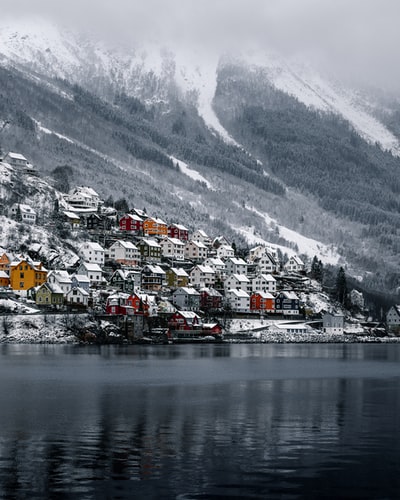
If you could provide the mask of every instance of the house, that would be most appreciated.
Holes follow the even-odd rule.
[[[192,240],[186,243],[184,253],[186,258],[193,261],[202,262],[207,258],[208,250],[207,246],[201,242]]]
[[[78,254],[85,262],[90,263],[95,263],[100,266],[104,266],[105,260],[105,251],[102,246],[95,242],[85,242],[79,247]]]
[[[142,315],[147,316],[154,317],[158,315],[158,306],[156,296],[142,293],[136,293],[129,296],[128,303],[132,308],[135,315]]]
[[[180,239],[167,237],[160,240],[161,251],[163,258],[169,258],[172,260],[184,261],[184,254],[185,244]]]
[[[12,152],[8,152],[4,157],[2,161],[7,163],[13,167],[20,168],[24,168],[28,167],[29,163],[29,162],[25,157],[25,156],[19,153]]]
[[[225,296],[228,303],[233,311],[238,312],[244,312],[246,313],[250,311],[250,295],[246,291],[239,289],[230,289],[225,292]]]
[[[225,236],[222,235],[217,237],[212,241],[212,247],[218,249],[221,245],[231,246],[229,241],[227,240]]]
[[[216,275],[216,279],[220,280],[224,280],[224,279],[226,275],[226,265],[224,261],[222,259],[214,257],[210,257],[206,259],[205,259],[203,263],[205,265],[210,267],[214,270]]]
[[[102,203],[100,198],[96,191],[89,187],[85,186],[79,186],[72,189],[64,198],[65,200],[70,206],[75,211],[92,212],[96,212],[98,208]]]
[[[199,242],[204,244],[207,248],[212,246],[212,241],[210,237],[205,233],[205,231],[199,229],[194,232],[191,238],[191,241]]]
[[[120,292],[108,296],[106,302],[105,310],[106,314],[111,315],[122,315],[133,314],[134,312],[129,302],[130,295],[126,293]]]
[[[147,217],[143,222],[143,231],[144,235],[149,236],[168,236],[168,227],[166,223],[160,219],[153,217]]]
[[[87,275],[81,274],[76,274],[71,276],[71,288],[80,288],[88,292],[89,292],[90,284],[90,279]]]
[[[138,242],[137,246],[140,252],[142,260],[150,262],[161,262],[162,249],[160,245],[153,239],[144,238],[139,242]]]
[[[73,212],[69,211],[63,211],[62,213],[63,221],[67,223],[70,227],[71,229],[75,229],[79,228],[81,223],[81,219],[79,215]]]
[[[79,287],[75,287],[70,290],[66,295],[66,302],[71,306],[76,307],[80,307],[84,308],[88,306],[89,296],[89,292]]]
[[[400,305],[393,305],[389,310],[387,313],[386,318],[386,323],[389,329],[396,330],[400,328]]]
[[[224,289],[226,290],[231,289],[242,290],[246,292],[251,292],[251,283],[248,277],[244,275],[238,274],[234,274],[232,275],[227,277],[224,282]]]
[[[269,252],[265,252],[264,254],[259,257],[257,257],[252,261],[256,266],[256,272],[259,273],[266,274],[279,272],[279,263],[273,255]]]
[[[152,291],[159,291],[165,285],[166,275],[165,271],[159,266],[155,265],[147,265],[143,267],[141,274],[142,274],[142,289]]]
[[[221,259],[228,258],[233,258],[235,254],[234,249],[229,245],[220,245],[217,249],[216,251],[217,257]]]
[[[119,290],[126,293],[132,293],[136,290],[141,288],[141,272],[139,271],[117,269],[112,275],[109,281],[110,286]]]
[[[171,268],[166,271],[167,286],[172,288],[183,287],[187,286],[189,281],[189,275],[184,269],[180,268]]]
[[[25,290],[42,285],[47,279],[47,271],[40,262],[34,262],[29,259],[22,259],[10,263],[10,285],[13,290]]]
[[[235,274],[247,275],[247,267],[248,265],[243,259],[234,257],[231,257],[226,259],[225,263],[226,267],[226,274],[227,276]]]
[[[52,306],[58,308],[62,307],[64,300],[64,294],[60,287],[56,283],[51,284],[46,282],[41,285],[36,292],[36,296],[35,301],[38,306]]]
[[[106,250],[106,254],[108,258],[113,260],[121,264],[128,266],[139,266],[141,256],[138,247],[131,242],[122,240],[117,240]]]
[[[365,304],[363,293],[355,289],[352,289],[350,293],[350,300],[352,305],[359,308],[360,310],[364,310]]]
[[[135,214],[126,214],[120,218],[119,221],[119,227],[121,231],[127,231],[131,232],[138,233],[143,231],[143,219],[137,215]]]
[[[6,271],[1,270],[0,273],[0,287],[8,287],[10,284],[10,280],[9,276]]]
[[[48,273],[47,279],[47,283],[53,286],[53,285],[58,287],[64,295],[72,288],[72,280],[68,272],[64,270],[53,270]]]
[[[200,316],[196,313],[192,311],[176,311],[171,317],[168,323],[170,330],[192,330],[196,328],[201,328],[202,324]]]
[[[337,313],[327,313],[323,315],[323,332],[330,334],[344,334],[344,318],[343,314]]]
[[[293,256],[289,258],[289,260],[285,263],[284,268],[286,272],[300,272],[304,271],[304,267],[305,267],[304,263],[297,255],[293,255]]]
[[[98,214],[96,213],[90,213],[85,219],[85,224],[87,229],[89,230],[106,229],[107,224],[106,223],[106,219]]]
[[[14,203],[11,207],[9,211],[9,217],[13,218],[17,220],[19,219],[19,222],[24,222],[30,224],[36,224],[37,215],[35,211],[28,205],[24,204],[20,204]]]
[[[298,334],[305,334],[309,333],[313,331],[309,326],[303,323],[296,322],[294,323],[276,322],[273,326],[269,327],[269,330],[274,330],[274,333]]]
[[[215,273],[214,269],[209,266],[201,265],[195,265],[190,272],[190,281],[191,285],[197,288],[209,287],[213,287],[215,283]]]
[[[11,261],[9,257],[6,253],[3,253],[0,257],[0,271],[4,271],[8,273],[10,268],[10,263]]]
[[[276,281],[274,277],[270,274],[258,274],[258,275],[254,277],[251,281],[252,281],[252,291],[255,292],[259,291],[266,292],[275,292],[276,290]]]
[[[256,291],[251,294],[250,299],[250,310],[255,312],[266,313],[275,313],[275,297],[271,293],[262,291]]]
[[[200,299],[200,306],[202,310],[209,311],[217,310],[222,308],[222,295],[218,291],[213,288],[201,288],[200,291],[201,298]]]
[[[184,226],[179,224],[170,224],[168,227],[168,236],[171,238],[176,238],[184,242],[187,242],[189,238],[189,233],[188,229]]]
[[[278,293],[275,299],[275,312],[280,314],[289,315],[299,315],[299,299],[297,295],[293,292],[285,291],[281,291],[283,292]]]
[[[96,263],[85,262],[81,262],[77,270],[77,274],[82,274],[88,277],[90,281],[90,286],[97,286],[103,283],[103,272],[100,266]]]
[[[180,287],[175,290],[172,295],[172,303],[180,309],[190,311],[194,311],[199,310],[200,306],[200,302],[201,296],[199,292],[193,288],[187,287]]]

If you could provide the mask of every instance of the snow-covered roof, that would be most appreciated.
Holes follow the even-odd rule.
[[[173,223],[169,225],[171,226],[169,227],[174,227],[180,230],[181,231],[188,231],[188,229],[184,226],[180,224]]]
[[[112,244],[110,248],[113,248],[114,246],[118,246],[118,245],[123,247],[126,249],[138,250],[137,249],[137,248],[132,242],[123,240],[117,240]]]
[[[245,275],[241,274],[232,274],[232,277],[236,279],[237,281],[241,282],[245,282],[250,283],[250,282],[249,278]]]
[[[196,289],[189,287],[180,287],[175,290],[174,295],[177,294],[179,294],[183,292],[187,294],[188,295],[198,296],[200,295],[198,291]]]
[[[76,220],[80,220],[80,216],[75,213],[70,211],[63,211],[63,214],[68,218]]]
[[[142,239],[141,242],[151,247],[154,247],[161,248],[161,247],[155,240],[151,239]]]
[[[182,268],[171,268],[171,270],[176,276],[183,277],[187,277],[189,276],[187,272]]]
[[[105,252],[102,246],[98,243],[96,242],[86,242],[81,245],[80,250],[81,250],[84,248],[89,248],[93,251]]]
[[[206,265],[198,265],[194,267],[191,272],[195,271],[197,268],[201,273],[208,274],[215,274],[215,270],[211,267]]]
[[[151,264],[147,265],[142,269],[148,269],[154,274],[165,274],[165,272],[160,266],[154,265],[149,265]]]
[[[188,243],[198,247],[199,248],[207,249],[207,246],[203,243],[199,241],[192,240]]]
[[[94,263],[82,262],[82,265],[86,270],[94,272],[102,272],[102,270],[100,266],[96,263]]]
[[[233,289],[229,289],[226,293],[230,295],[233,295],[237,297],[238,298],[248,298],[250,297],[248,293],[242,290]]]
[[[13,159],[18,160],[29,162],[28,161],[22,154],[13,152],[8,152],[6,156],[8,156]]]
[[[266,299],[274,299],[275,297],[271,293],[267,292],[260,291],[256,291],[251,294],[253,295],[259,295],[261,298]]]
[[[205,264],[208,265],[219,267],[226,267],[226,264],[220,258],[216,257],[217,258],[209,258],[204,261]]]
[[[194,318],[200,319],[200,316],[194,312],[192,311],[179,311],[178,313],[186,319],[196,319]]]
[[[8,274],[4,271],[0,271],[0,278],[4,279],[5,278],[9,278]]]
[[[259,279],[263,279],[264,281],[275,282],[276,282],[276,279],[270,274],[259,274],[261,275],[257,275],[253,280]]]
[[[90,279],[85,275],[81,274],[76,274],[71,277],[71,278],[75,278],[77,282],[82,283],[90,283]]]
[[[87,291],[80,287],[77,287],[70,290],[65,294],[68,295],[72,295],[74,290],[79,292],[81,295],[85,296],[89,296],[89,293]]]
[[[216,290],[217,289],[205,287],[200,289],[200,292],[206,293],[207,295],[215,297],[222,297],[221,293]]]
[[[243,265],[247,266],[247,264],[243,259],[234,257],[230,257],[229,259],[228,257],[228,261],[235,265]]]

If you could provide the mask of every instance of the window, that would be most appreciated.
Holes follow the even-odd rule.
[[[23,279],[24,279],[24,272],[20,272],[20,278]]]

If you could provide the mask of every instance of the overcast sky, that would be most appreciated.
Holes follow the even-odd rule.
[[[314,53],[334,71],[339,71],[352,77],[361,76],[374,82],[385,81],[398,88],[400,76],[400,0],[109,0],[1,0],[2,11],[16,14],[29,13],[48,14],[78,27],[82,24],[113,38],[121,37],[135,41],[157,40],[169,44],[202,44],[210,50],[221,50],[230,47],[237,48],[255,45],[277,49],[288,55],[299,53]]]

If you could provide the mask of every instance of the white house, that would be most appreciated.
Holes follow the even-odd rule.
[[[285,264],[284,267],[285,271],[290,272],[300,272],[304,270],[304,262],[296,255],[291,256],[289,259]]]
[[[275,292],[276,290],[276,281],[274,277],[270,274],[258,274],[257,276],[252,279],[252,291],[254,292],[258,291],[267,292]]]
[[[212,246],[212,242],[210,237],[206,234],[204,230],[199,229],[194,232],[191,238],[191,241],[194,241],[203,243],[206,247],[210,247]]]
[[[91,263],[95,263],[103,267],[105,260],[105,251],[102,246],[95,242],[84,242],[79,248],[78,253],[82,259],[86,262]]]
[[[64,270],[53,270],[48,272],[47,278],[47,282],[52,285],[57,285],[64,295],[65,296],[68,291],[72,288],[72,280],[68,272]]]
[[[97,210],[99,206],[102,202],[99,196],[96,191],[89,187],[85,186],[80,186],[72,189],[69,194],[64,197],[66,202],[70,205],[72,209],[78,210],[91,211],[93,212]]]
[[[217,249],[217,257],[222,259],[225,258],[233,258],[235,254],[234,249],[229,245],[220,245]]]
[[[246,292],[251,292],[251,283],[248,277],[244,275],[238,274],[234,274],[232,275],[227,277],[224,282],[224,289],[227,290],[235,289],[236,290],[242,290]]]
[[[224,261],[222,259],[214,257],[210,257],[206,259],[205,259],[203,263],[205,265],[210,267],[214,270],[216,274],[216,278],[222,279],[223,280],[225,278],[226,274],[226,265]]]
[[[185,246],[184,254],[187,259],[197,261],[203,261],[207,258],[208,250],[207,246],[203,242],[191,240]]]
[[[227,301],[230,305],[233,311],[240,312],[249,312],[250,308],[250,296],[246,291],[234,289],[230,289],[225,292],[225,296]]]
[[[68,304],[73,305],[88,306],[89,293],[85,290],[84,289],[79,287],[75,287],[68,291],[66,295],[66,300]]]
[[[76,273],[85,275],[89,278],[91,286],[101,284],[103,281],[103,272],[100,266],[96,263],[85,262],[81,262]]]
[[[136,245],[129,241],[117,240],[110,246],[106,252],[107,257],[114,260],[119,263],[129,266],[135,266],[139,265],[140,261],[140,254],[139,250]]]
[[[19,210],[19,213],[21,218],[21,222],[24,222],[30,224],[35,224],[36,222],[37,215],[34,209],[28,205],[24,204],[18,204],[16,203],[12,205],[12,206],[9,210],[9,217],[16,218]]]
[[[11,152],[9,152],[4,156],[3,161],[9,164],[14,167],[27,167],[29,163],[29,162],[25,157],[25,156],[19,153]]]
[[[178,238],[167,237],[162,239],[159,243],[162,250],[161,250],[163,257],[169,258],[173,260],[177,260],[181,261],[184,260],[185,254],[185,244]]]
[[[190,272],[190,282],[193,286],[197,288],[208,287],[213,287],[215,283],[215,277],[216,273],[212,267],[203,265],[196,265]]]
[[[225,262],[226,268],[226,274],[229,275],[236,274],[247,275],[247,269],[248,265],[243,259],[234,257],[230,257],[232,258],[228,258]]]
[[[279,262],[269,253],[267,252],[260,256],[261,257],[256,257],[253,262],[256,266],[256,269],[258,273],[266,274],[270,273],[279,272]]]
[[[181,309],[185,310],[194,311],[200,309],[200,300],[201,296],[199,292],[195,289],[190,287],[181,287],[176,289],[172,295],[173,304]]]

